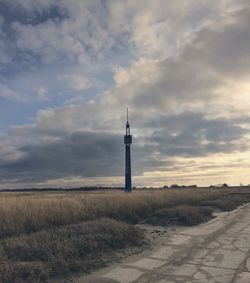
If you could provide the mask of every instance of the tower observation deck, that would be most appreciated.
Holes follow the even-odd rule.
[[[130,133],[130,125],[128,119],[128,107],[127,109],[127,117],[126,130],[126,134],[124,135],[125,153],[125,192],[131,192],[132,187],[131,172],[131,157],[130,146],[132,143],[132,136]]]

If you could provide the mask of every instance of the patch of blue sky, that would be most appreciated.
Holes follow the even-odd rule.
[[[34,122],[34,118],[36,114],[41,108],[45,108],[49,106],[49,103],[45,101],[39,103],[30,102],[22,103],[18,101],[12,101],[2,98],[0,98],[0,111],[1,115],[0,124],[0,132],[3,133],[7,133],[11,126],[16,125],[30,124]]]

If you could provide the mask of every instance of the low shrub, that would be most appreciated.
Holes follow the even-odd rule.
[[[213,210],[208,208],[200,207],[196,207],[185,205],[181,205],[183,206],[178,206],[170,208],[164,209],[159,210],[154,213],[153,216],[148,219],[147,222],[153,225],[158,225],[162,226],[171,225],[185,225],[190,226],[199,224],[212,218],[212,214]]]
[[[230,211],[236,209],[238,205],[232,200],[230,199],[219,199],[217,200],[203,201],[199,204],[202,206],[206,206],[213,207],[219,209],[223,211]]]

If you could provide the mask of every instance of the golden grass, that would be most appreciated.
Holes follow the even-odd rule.
[[[0,238],[43,230],[60,226],[78,223],[83,221],[107,217],[131,223],[135,223],[153,213],[155,210],[181,204],[197,204],[203,200],[209,200],[218,199],[219,193],[214,190],[185,189],[187,190],[161,190],[145,192],[135,192],[131,194],[126,194],[121,191],[117,192],[112,191],[101,193],[68,192],[59,194],[55,193],[2,193],[0,196]]]

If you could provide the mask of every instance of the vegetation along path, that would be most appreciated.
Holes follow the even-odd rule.
[[[250,204],[247,204],[232,212],[221,213],[218,217],[208,222],[192,228],[184,228],[171,235],[166,235],[160,246],[158,246],[146,255],[135,258],[126,259],[121,263],[115,265],[91,275],[72,280],[76,283],[128,283],[133,282],[144,283],[148,282],[161,283],[202,283],[206,282],[213,283],[250,283]]]

